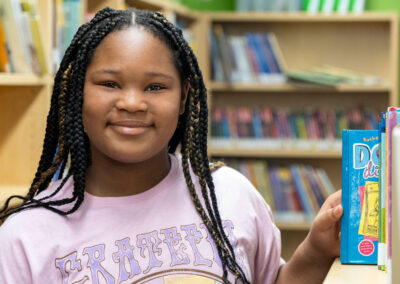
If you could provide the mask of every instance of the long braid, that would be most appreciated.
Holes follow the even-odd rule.
[[[210,220],[205,213],[203,208],[199,206],[195,206],[217,245],[220,258],[223,263],[223,268],[224,272],[223,279],[226,280],[227,273],[225,265],[239,278],[246,282],[247,280],[242,269],[236,262],[233,248],[227,237],[223,227],[218,208],[207,155],[207,128],[208,124],[207,120],[208,114],[206,98],[206,91],[197,60],[192,51],[183,38],[181,33],[159,13],[155,13],[153,17],[158,22],[157,26],[161,27],[165,33],[169,36],[177,49],[182,49],[181,54],[185,55],[187,66],[190,66],[190,72],[191,76],[190,81],[191,88],[188,97],[191,112],[186,119],[187,129],[189,133],[185,136],[182,146],[183,155],[182,160],[186,181],[190,190],[192,190],[192,184],[190,176],[187,169],[187,159],[189,159],[193,170],[198,177],[201,188],[202,195],[212,224],[209,222]],[[195,201],[198,197],[194,193],[190,193],[195,204],[200,203]],[[207,191],[207,185],[210,192],[210,197]],[[212,210],[209,200],[211,196]],[[225,246],[228,246],[229,252],[227,251]]]

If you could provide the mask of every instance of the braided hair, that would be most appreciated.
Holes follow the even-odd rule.
[[[42,207],[62,215],[67,215],[76,211],[82,203],[84,198],[86,169],[90,164],[90,157],[89,140],[84,131],[82,120],[83,90],[86,70],[96,48],[106,36],[115,31],[122,30],[132,26],[141,26],[148,32],[162,41],[168,46],[172,53],[174,62],[182,81],[187,79],[190,84],[184,113],[180,115],[177,128],[168,144],[168,153],[174,153],[179,145],[181,146],[183,172],[192,200],[208,231],[214,240],[222,265],[224,283],[228,283],[228,270],[235,275],[237,281],[248,282],[242,269],[236,261],[234,250],[225,233],[218,208],[214,185],[211,174],[212,167],[209,162],[207,152],[208,115],[207,102],[207,94],[203,78],[196,57],[184,38],[181,30],[167,20],[161,13],[134,9],[122,10],[115,10],[107,7],[98,12],[92,20],[79,28],[66,51],[55,77],[43,148],[38,168],[30,188],[26,196],[14,195],[8,198],[4,206],[0,211],[0,222],[12,214],[29,208]],[[68,159],[70,165],[65,177],[54,193],[40,198],[34,198],[48,187],[58,169],[62,178]],[[57,194],[72,175],[74,185],[72,197],[55,200],[48,199]],[[202,205],[194,185],[189,168],[198,176],[203,200],[206,208]],[[22,205],[11,207],[9,202],[13,199],[22,199]],[[59,205],[72,204],[71,208],[65,211],[60,210]]]

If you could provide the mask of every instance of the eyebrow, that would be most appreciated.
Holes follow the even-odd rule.
[[[175,79],[171,76],[167,74],[158,72],[146,72],[145,75],[149,77],[163,77],[170,80],[174,80]],[[109,74],[113,74],[117,75],[121,73],[121,71],[112,69],[103,69],[95,71],[94,70],[93,74],[104,73]]]

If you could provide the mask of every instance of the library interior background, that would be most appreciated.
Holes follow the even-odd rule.
[[[197,56],[208,91],[209,111],[209,132],[208,151],[211,160],[220,160],[244,174],[257,188],[273,210],[276,223],[282,234],[282,257],[289,259],[294,250],[307,234],[313,219],[327,196],[341,188],[342,166],[342,129],[378,129],[382,112],[399,104],[399,57],[398,16],[400,0],[333,1],[266,0],[177,0],[173,1],[151,0],[21,0],[21,24],[16,24],[3,6],[0,20],[0,204],[11,194],[26,194],[40,158],[55,71],[78,26],[92,18],[95,12],[106,6],[119,9],[134,7],[160,11],[183,30],[186,39]]]

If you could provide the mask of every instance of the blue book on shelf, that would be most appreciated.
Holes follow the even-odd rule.
[[[379,137],[379,130],[343,130],[342,135],[342,204],[344,213],[341,222],[341,263],[366,264],[377,264],[379,221]]]

